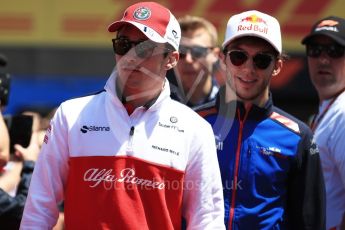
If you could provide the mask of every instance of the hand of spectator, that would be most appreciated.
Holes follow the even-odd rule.
[[[15,151],[15,155],[20,159],[24,160],[25,161],[36,161],[38,157],[40,150],[38,143],[38,136],[37,132],[33,132],[31,138],[29,146],[26,148],[18,144],[15,144],[14,147]]]
[[[38,157],[39,151],[40,153],[39,136],[39,129],[41,117],[38,113],[29,111],[25,111],[27,112],[23,112],[23,115],[28,115],[33,116],[32,135],[30,141],[29,146],[25,148],[19,144],[15,144],[14,146],[15,152],[15,156],[21,160],[26,161],[36,161]]]
[[[7,164],[5,171],[1,174],[0,179],[0,188],[4,190],[5,192],[14,194],[17,186],[19,182],[21,177],[21,173],[23,166],[22,162],[16,161],[10,161],[9,164]]]

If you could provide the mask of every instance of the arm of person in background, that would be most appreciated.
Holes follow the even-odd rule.
[[[51,122],[51,126],[47,129],[46,136],[40,155],[36,163],[34,172],[32,177],[29,194],[28,195],[21,223],[20,229],[31,229],[35,230],[42,229],[52,229],[56,223],[59,215],[58,203],[64,199],[64,184],[65,186],[68,170],[68,154],[69,154],[67,141],[68,135],[68,130],[66,118],[63,112],[63,103],[57,111]]]
[[[4,191],[8,193],[13,193],[10,195],[14,196],[13,194],[20,181],[21,177],[22,165],[23,167],[22,157],[15,156],[15,154],[10,154],[10,160],[6,166],[4,171],[0,178],[0,186]],[[37,139],[38,138],[39,134],[40,125],[41,117],[38,113],[34,112],[27,111],[22,114],[25,115],[32,116],[33,120],[32,127],[31,126],[32,132],[36,135],[38,135],[38,136],[33,138]],[[17,148],[21,148],[19,145]],[[39,144],[39,141],[36,142]],[[20,149],[19,152],[21,152]]]
[[[6,165],[9,159],[9,135],[4,121],[1,112],[0,113],[0,173],[2,169],[5,165]],[[1,101],[0,103],[0,108],[1,106]]]
[[[330,140],[328,145],[330,150],[331,156],[334,161],[334,166],[337,170],[340,176],[341,181],[340,181],[339,185],[342,185],[342,190],[345,191],[345,156],[344,152],[345,144],[345,135],[344,130],[345,120],[345,116],[344,112],[338,116],[337,120],[337,124],[334,128],[332,134],[332,136],[328,139]],[[341,225],[340,229],[345,230],[345,210],[343,210]]]
[[[31,178],[34,168],[35,162],[37,158],[39,153],[39,149],[37,141],[37,133],[33,132],[29,146],[26,149],[19,145],[15,145],[15,155],[23,161],[23,167],[21,173],[21,179],[15,197],[12,197],[1,188],[0,189],[0,226],[6,229],[18,229],[20,224],[25,203],[29,188]]]
[[[321,165],[319,151],[316,144],[313,139],[313,136],[310,129],[305,129],[306,132],[303,135],[302,140],[299,144],[299,153],[295,169],[290,172],[288,188],[287,209],[287,214],[289,229],[303,229],[324,230],[326,222],[326,215],[325,211],[326,207],[326,202],[325,187]]]

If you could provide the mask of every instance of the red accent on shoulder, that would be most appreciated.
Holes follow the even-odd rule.
[[[211,108],[206,110],[197,111],[197,112],[201,117],[205,117],[211,114],[215,114],[217,113],[217,109],[214,107]]]
[[[286,126],[291,129],[298,133],[300,133],[300,130],[298,124],[290,119],[282,115],[275,112],[273,112],[270,117],[270,118],[278,121]]]

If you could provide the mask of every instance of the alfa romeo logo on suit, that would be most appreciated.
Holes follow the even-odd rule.
[[[144,20],[148,19],[151,15],[151,10],[146,7],[141,7],[139,8],[134,11],[134,15],[133,15],[135,19],[140,20]]]

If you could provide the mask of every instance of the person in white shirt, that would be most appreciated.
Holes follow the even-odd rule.
[[[178,22],[168,9],[154,2],[139,2],[127,8],[121,20],[113,22],[108,28],[109,32],[115,33],[115,37],[112,41],[115,54],[116,67],[105,86],[105,90],[97,94],[66,101],[57,110],[45,137],[41,152],[35,168],[21,224],[21,229],[51,229],[58,217],[58,203],[64,199],[65,223],[66,229],[180,229],[182,217],[187,220],[187,229],[224,229],[223,217],[224,213],[222,187],[212,129],[208,123],[188,107],[170,98],[169,83],[165,77],[167,71],[175,66],[179,58],[178,50],[181,32]]]
[[[302,42],[306,47],[306,53],[308,61],[309,72],[311,80],[318,93],[319,101],[319,110],[310,127],[314,130],[316,142],[319,148],[321,161],[325,180],[326,194],[326,228],[332,230],[345,229],[345,134],[344,130],[345,124],[345,29],[345,19],[340,17],[330,16],[317,21],[312,27],[310,34],[305,37]]]

